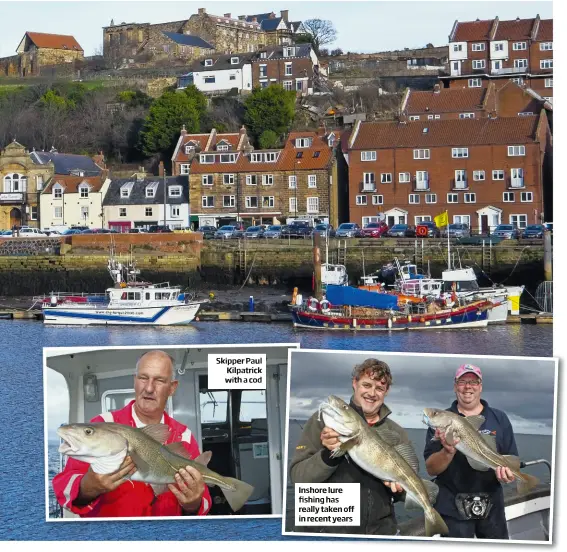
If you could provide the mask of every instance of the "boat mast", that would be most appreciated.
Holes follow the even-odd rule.
[[[447,209],[447,240],[448,264],[448,270],[451,270],[451,262],[450,243],[450,229],[448,211]]]

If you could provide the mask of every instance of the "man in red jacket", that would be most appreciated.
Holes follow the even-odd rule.
[[[53,486],[58,502],[66,509],[83,517],[127,517],[160,516],[205,515],[209,512],[212,502],[208,488],[197,470],[189,466],[175,474],[176,484],[168,485],[169,490],[156,496],[151,486],[142,482],[132,481],[128,479],[137,469],[128,455],[116,472],[108,474],[96,474],[87,463],[69,457],[63,472],[54,477]],[[165,424],[171,429],[166,444],[181,442],[193,459],[200,454],[197,442],[189,429],[169,416],[164,412],[168,398],[175,393],[178,383],[174,378],[174,362],[171,356],[162,351],[154,350],[143,354],[138,361],[134,378],[135,400],[120,410],[104,413],[94,418],[91,422],[113,422],[140,428],[150,424]]]

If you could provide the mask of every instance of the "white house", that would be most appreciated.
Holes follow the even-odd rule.
[[[42,228],[49,228],[55,226],[86,226],[90,228],[102,228],[104,224],[103,217],[102,202],[111,181],[103,174],[96,176],[86,176],[64,175],[55,174],[49,181],[40,196],[40,218]]]

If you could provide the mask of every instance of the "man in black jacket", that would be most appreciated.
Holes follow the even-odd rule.
[[[398,483],[383,482],[359,467],[346,456],[331,458],[331,452],[339,446],[338,433],[324,425],[315,412],[307,422],[295,451],[291,464],[290,472],[293,483],[360,483],[360,527],[336,525],[302,529],[295,527],[301,531],[357,534],[394,535],[398,532],[393,503],[396,496],[400,496],[403,490]],[[355,366],[352,376],[353,395],[350,404],[369,425],[378,431],[382,428],[399,433],[402,443],[409,443],[407,432],[397,424],[388,418],[391,412],[383,402],[393,382],[389,366],[384,362],[374,359],[367,359],[362,364]]]

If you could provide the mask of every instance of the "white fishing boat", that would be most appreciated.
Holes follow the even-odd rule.
[[[111,253],[108,263],[108,270],[114,282],[114,287],[107,289],[105,294],[71,293],[52,293],[47,296],[34,297],[34,305],[41,304],[44,324],[77,325],[180,325],[189,323],[194,319],[202,302],[191,301],[180,286],[171,286],[167,283],[154,284],[136,280],[140,272],[136,267],[135,261],[132,257],[125,263],[118,261],[111,246]]]

